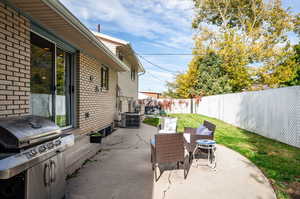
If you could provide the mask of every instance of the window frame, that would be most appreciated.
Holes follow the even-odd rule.
[[[108,67],[104,65],[101,66],[100,74],[101,78],[100,77],[101,81],[101,87],[103,91],[108,91],[109,89],[109,67]]]
[[[135,69],[131,69],[131,80],[134,81],[136,80],[136,70]]]
[[[124,58],[123,54],[119,51],[118,52],[118,56],[119,60],[123,61],[124,59]]]
[[[70,111],[69,116],[70,123],[68,126],[62,127],[60,128],[62,129],[66,129],[71,128],[75,126],[75,105],[74,107],[75,101],[75,84],[75,78],[74,80],[75,75],[74,72],[76,71],[75,66],[75,54],[68,51],[59,45],[57,45],[55,51],[56,52],[55,57],[55,62],[57,62],[57,50],[59,49],[65,53],[65,55],[68,54],[65,58],[66,63],[69,63],[67,64],[68,70],[67,68],[68,73],[67,80],[68,84],[66,90],[68,91],[68,95],[66,95],[66,98],[70,98],[68,100],[69,103],[70,101],[69,109],[70,107],[69,113]],[[57,95],[57,79],[55,79],[55,88],[56,86],[55,94],[55,98]],[[57,63],[55,63],[55,78],[57,78]],[[56,114],[55,117],[56,119]]]
[[[69,72],[69,76],[68,83],[69,81],[69,86],[68,90],[69,90],[70,103],[71,103],[70,107],[70,111],[69,115],[70,119],[70,125],[64,127],[60,127],[61,130],[65,130],[67,129],[74,128],[76,125],[76,121],[75,116],[76,112],[75,103],[76,103],[75,98],[75,90],[76,62],[76,54],[66,48],[61,44],[47,37],[35,30],[31,29],[30,32],[42,38],[53,44],[54,48],[53,58],[52,72],[53,70],[51,86],[53,87],[52,96],[52,121],[56,123],[56,100],[57,92],[56,88],[57,84],[57,51],[58,47],[59,49],[64,51],[69,54]],[[31,44],[31,39],[30,42]]]

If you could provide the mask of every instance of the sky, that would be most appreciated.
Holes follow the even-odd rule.
[[[176,73],[186,71],[192,56],[182,54],[191,54],[193,46],[193,39],[195,32],[191,27],[192,20],[194,15],[192,0],[79,0],[60,0],[83,24],[93,31],[97,31],[97,24],[100,24],[102,33],[130,42],[133,48],[138,55],[141,62],[146,70],[146,74],[139,77],[139,91],[147,91],[162,92],[166,90],[166,81],[172,81]],[[290,7],[292,12],[300,12],[300,0],[282,0],[283,6],[286,8]],[[294,34],[289,34],[290,40],[294,43],[300,42]],[[181,54],[179,55],[152,55],[154,54]]]

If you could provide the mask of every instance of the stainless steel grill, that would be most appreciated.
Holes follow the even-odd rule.
[[[36,143],[40,143],[45,141],[59,137],[61,133],[60,128],[51,121],[43,117],[35,116],[21,116],[23,117],[6,118],[0,120],[0,143],[4,148],[9,149],[18,149],[22,148],[27,147]]]
[[[0,119],[0,198],[3,199],[19,198],[30,199],[44,199],[49,198],[58,199],[64,197],[65,177],[65,168],[63,151],[74,144],[74,136],[70,134],[63,134],[58,126],[53,122],[45,118],[37,116],[23,116],[12,118]],[[24,192],[21,197],[19,192],[10,192],[12,183],[17,183],[19,188],[21,181],[23,179]],[[13,194],[19,194],[16,196]],[[34,190],[39,190],[38,192]]]

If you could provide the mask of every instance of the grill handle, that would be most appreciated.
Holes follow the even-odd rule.
[[[56,165],[54,161],[52,159],[50,162],[50,172],[51,170],[50,175],[51,173],[50,178],[50,182],[53,183],[56,181]]]
[[[49,178],[50,174],[50,167],[48,163],[46,163],[44,167],[44,184],[46,187],[50,185],[50,176]]]
[[[34,129],[38,129],[42,127],[41,125],[33,122],[31,122],[27,123]]]

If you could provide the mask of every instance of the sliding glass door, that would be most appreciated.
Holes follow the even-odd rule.
[[[56,113],[56,122],[59,126],[63,127],[71,125],[71,120],[70,116],[71,110],[71,98],[70,93],[71,84],[70,79],[71,81],[70,74],[70,68],[71,58],[70,54],[58,48],[57,47],[56,60]]]
[[[72,54],[69,53],[55,46],[55,44],[41,37],[34,33],[31,33],[31,104],[31,111],[32,115],[37,115],[49,118],[54,121],[61,127],[67,127],[72,125],[72,66]]]
[[[30,83],[31,97],[30,105],[31,103],[31,114],[36,115],[43,116],[53,120],[53,93],[54,91],[53,86],[54,78],[53,73],[53,69],[55,64],[54,60],[55,54],[55,45],[52,43],[34,34],[31,34],[31,79]]]

